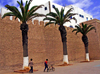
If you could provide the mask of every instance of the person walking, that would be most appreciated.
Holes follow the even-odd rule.
[[[33,63],[32,59],[30,59],[29,66],[30,66],[30,70],[29,73],[33,73]]]
[[[46,61],[44,63],[45,66],[44,71],[45,72],[46,68],[48,73],[48,66],[47,62],[48,64],[48,59],[46,59]]]

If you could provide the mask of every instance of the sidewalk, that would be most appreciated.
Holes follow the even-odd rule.
[[[8,71],[4,73],[3,72],[5,71],[0,71],[0,74],[100,74],[100,60],[94,60],[93,62],[89,62],[77,63],[69,66],[65,66],[55,67],[56,68],[54,72],[43,72],[43,70],[44,68],[39,69],[39,71],[32,73],[16,73],[9,71]]]

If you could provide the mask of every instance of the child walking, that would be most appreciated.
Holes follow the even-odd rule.
[[[30,69],[29,73],[33,73],[33,63],[31,58],[29,64],[29,65],[31,69]]]
[[[44,71],[45,72],[46,68],[48,73],[48,66],[47,62],[48,64],[48,59],[46,59],[46,61],[44,63],[45,66]]]

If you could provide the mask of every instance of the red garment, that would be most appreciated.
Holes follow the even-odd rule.
[[[47,61],[44,62],[47,64]]]

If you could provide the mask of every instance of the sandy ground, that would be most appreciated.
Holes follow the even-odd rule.
[[[5,70],[7,71],[1,70],[0,69],[0,74],[100,74],[100,60],[95,60],[92,62],[88,62],[76,63],[72,65],[66,66],[56,66],[55,69],[56,69],[53,73],[52,71],[50,72],[43,72],[44,67],[43,69],[43,67],[39,68],[39,70],[33,73],[16,73],[12,71],[8,70],[9,71]]]

